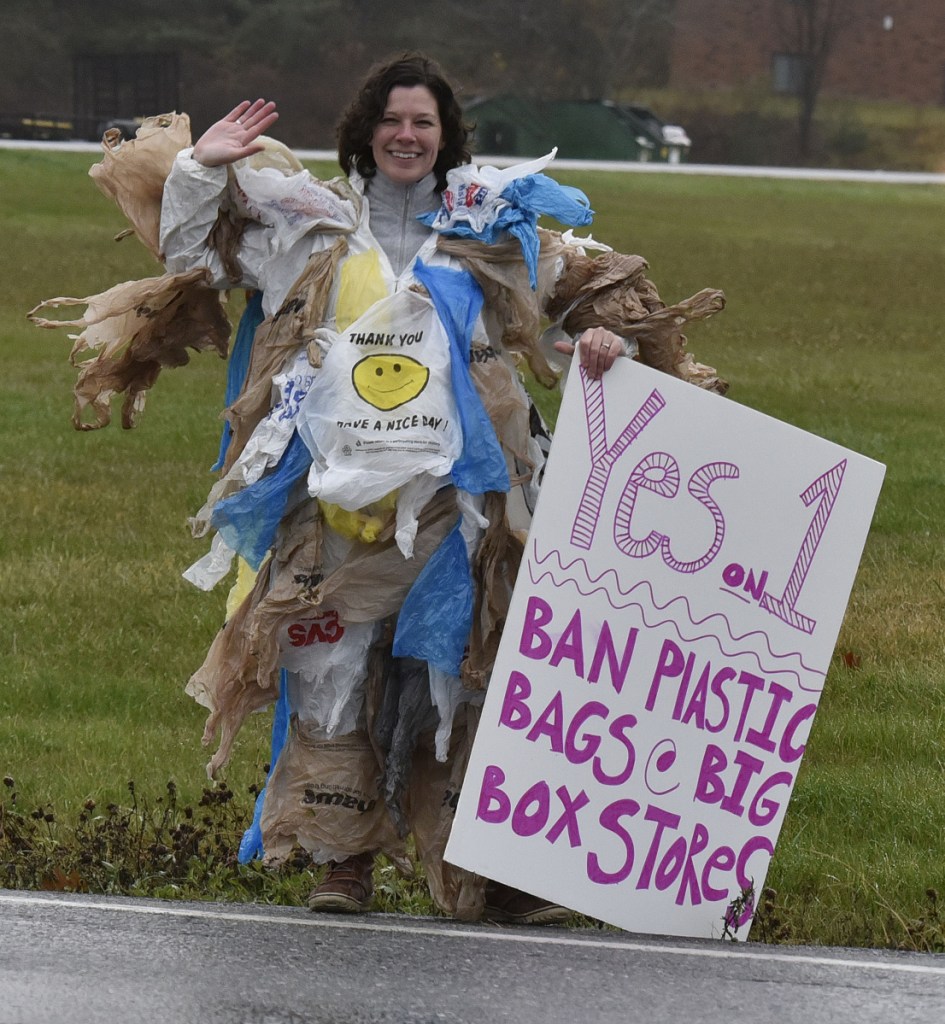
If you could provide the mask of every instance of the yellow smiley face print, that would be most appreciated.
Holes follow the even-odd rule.
[[[429,369],[411,357],[402,355],[382,354],[368,356],[360,360],[352,369],[352,382],[356,392],[362,399],[379,410],[387,411],[397,408],[414,399],[423,391],[429,381]]]

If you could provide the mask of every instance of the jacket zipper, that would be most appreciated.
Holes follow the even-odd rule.
[[[398,265],[400,269],[397,274],[398,279],[406,269],[406,232],[408,213],[409,215],[411,193],[414,186],[411,184],[406,186],[404,196],[404,203],[402,212],[401,231],[399,243],[399,254]]]

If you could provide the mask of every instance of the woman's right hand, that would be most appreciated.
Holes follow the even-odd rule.
[[[275,103],[258,98],[255,102],[243,101],[223,118],[214,124],[202,135],[193,148],[193,158],[207,167],[229,164],[262,151],[264,146],[256,141],[278,118]]]

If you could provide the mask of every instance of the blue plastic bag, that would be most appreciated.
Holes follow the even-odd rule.
[[[287,672],[282,670],[280,678],[280,696],[275,708],[271,738],[270,768],[267,777],[267,785],[288,736],[290,713],[287,688]],[[252,823],[245,831],[240,843],[237,858],[239,863],[244,864],[264,855],[261,827],[260,823],[266,789],[265,785],[257,796]]]
[[[453,529],[429,559],[406,596],[399,615],[393,643],[394,657],[411,657],[426,661],[450,675],[458,676],[472,624],[473,610],[473,584],[466,544],[461,532],[461,521]]]
[[[473,382],[469,369],[470,349],[472,330],[483,302],[482,290],[468,271],[428,266],[418,259],[414,266],[414,274],[430,293],[436,312],[446,329],[450,342],[450,364],[451,384],[463,434],[463,453],[454,463],[451,474],[456,486],[471,493],[480,494],[490,491],[509,491],[510,485],[506,461],[494,429]]]
[[[275,470],[244,489],[220,501],[213,509],[210,522],[230,548],[240,554],[253,569],[258,569],[273,543],[278,526],[285,512],[290,490],[311,466],[312,456],[296,431],[292,437]]]
[[[224,406],[227,409],[238,397],[243,387],[248,370],[253,342],[256,331],[265,318],[262,308],[262,291],[255,291],[250,296],[239,323],[236,336],[228,364]],[[225,421],[221,435],[218,458],[210,471],[219,471],[223,466],[232,435],[232,429],[229,423]]]

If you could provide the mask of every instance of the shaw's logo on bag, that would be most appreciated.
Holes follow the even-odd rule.
[[[338,612],[330,611],[314,618],[301,620],[290,625],[287,630],[288,642],[294,647],[304,647],[313,645],[317,642],[334,644],[344,636],[345,629],[338,619]]]
[[[372,810],[376,805],[377,799],[359,799],[353,794],[342,792],[316,792],[310,788],[306,788],[302,802],[306,805],[325,805],[357,810],[360,813],[366,813]]]

